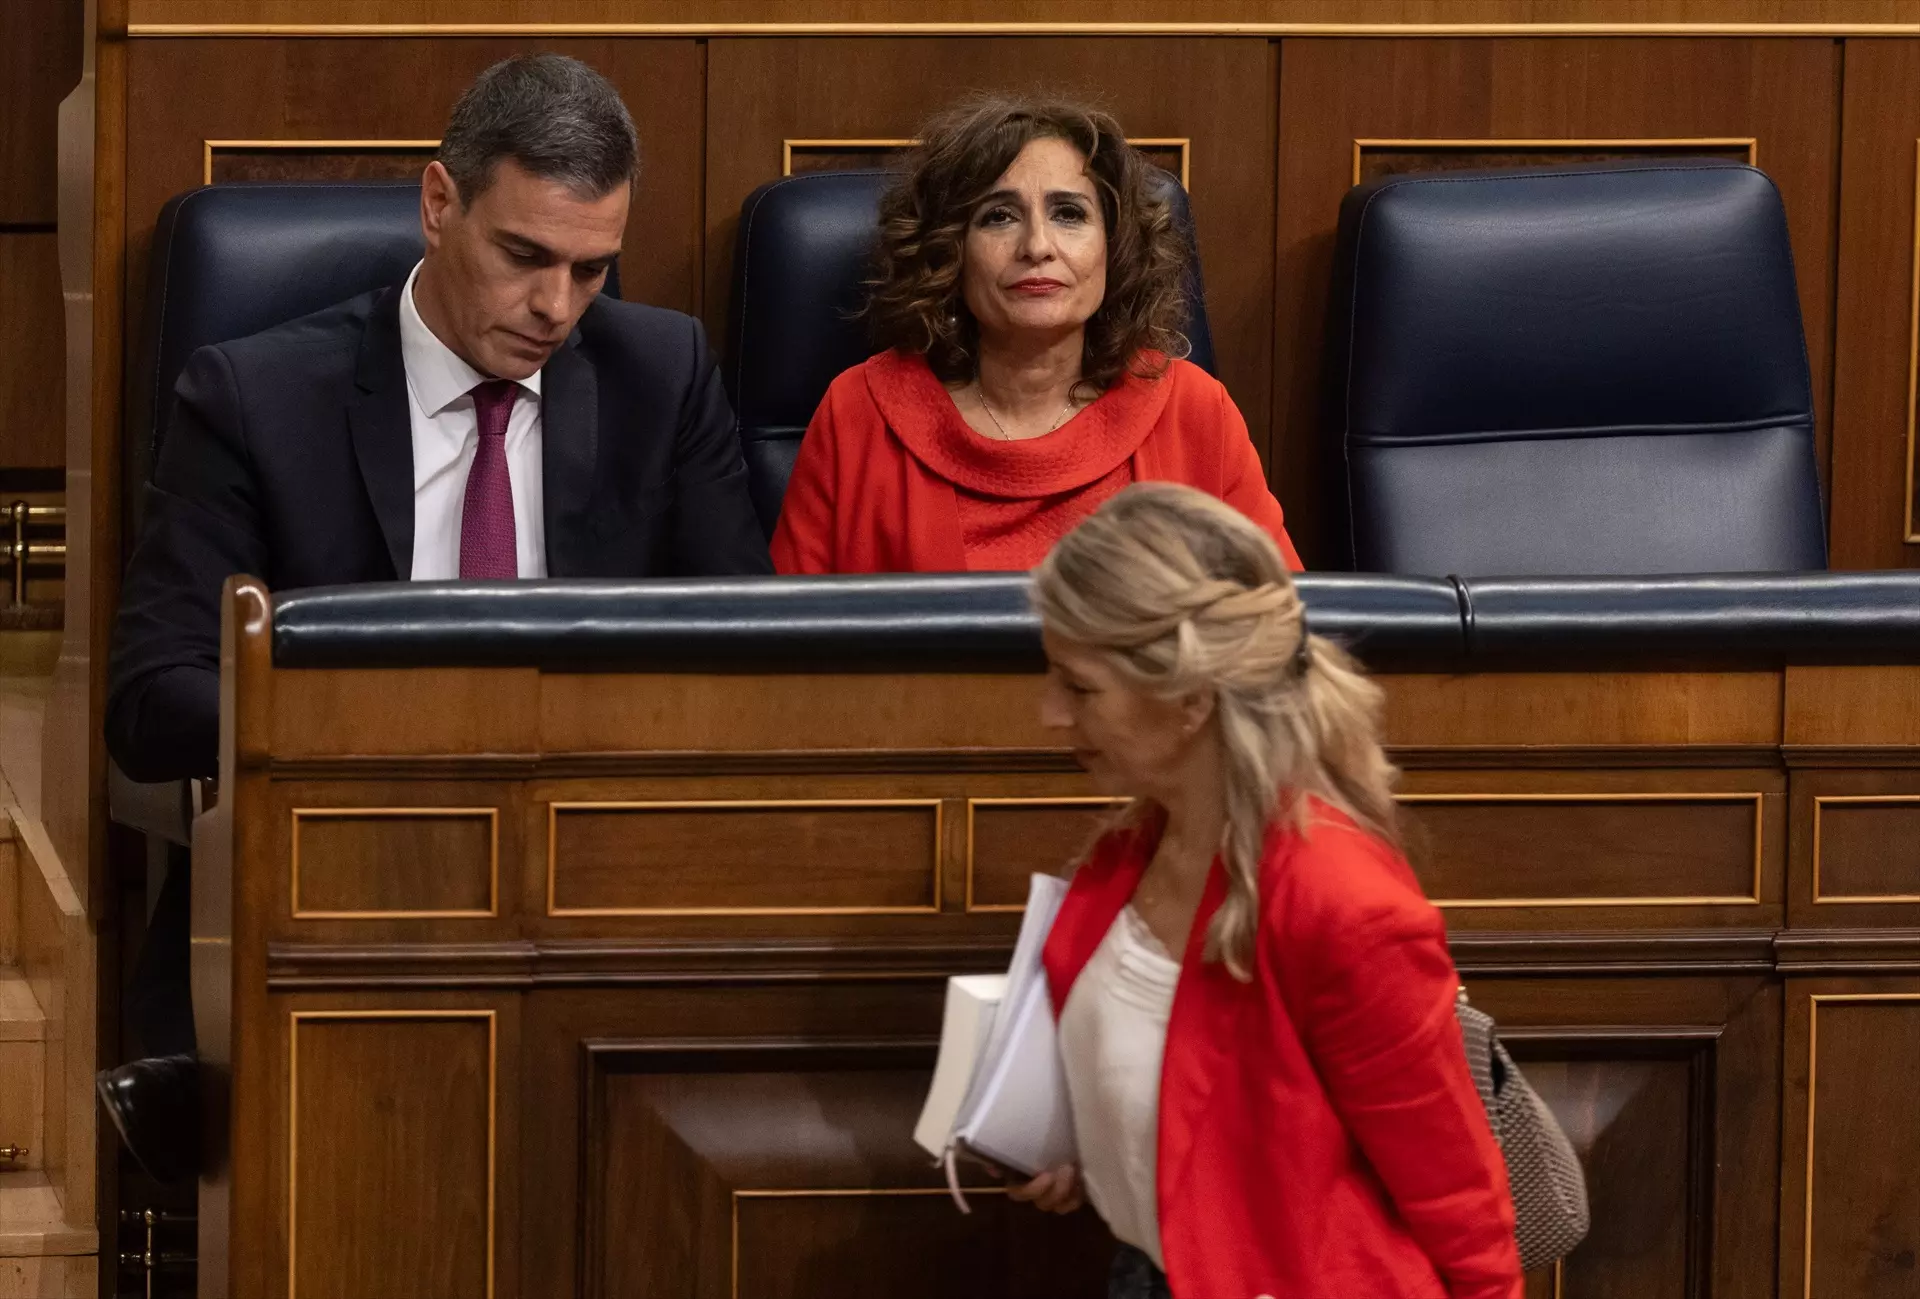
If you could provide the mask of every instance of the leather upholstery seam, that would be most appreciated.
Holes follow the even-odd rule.
[[[1783,417],[1761,417],[1752,420],[1698,423],[1596,426],[1587,428],[1491,430],[1409,435],[1348,434],[1350,444],[1364,447],[1396,448],[1414,446],[1472,444],[1519,441],[1596,440],[1633,437],[1694,437],[1767,432],[1780,429],[1812,430],[1813,416],[1809,413]]]
[[[1459,609],[1462,635],[1462,651],[1464,656],[1471,658],[1475,652],[1475,618],[1471,594],[1465,582],[1457,575],[1449,574],[1447,580],[1453,588]]]

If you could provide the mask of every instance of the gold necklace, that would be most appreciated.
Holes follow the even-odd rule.
[[[1011,441],[1016,440],[997,417],[986,399],[983,386],[975,379],[976,395],[983,410],[999,432],[1001,440]],[[1035,436],[1043,436],[1057,430],[1065,421],[1074,408],[1075,403],[1070,389],[1067,402],[1053,422],[1043,433]]]

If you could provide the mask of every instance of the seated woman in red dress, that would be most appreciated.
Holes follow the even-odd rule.
[[[1111,116],[1071,103],[992,97],[972,100],[928,123],[910,169],[882,203],[879,270],[867,310],[884,351],[835,379],[806,432],[771,547],[782,573],[1026,570],[1080,520],[1133,481],[1170,480],[1199,488],[1233,505],[1273,536],[1290,566],[1300,566],[1241,415],[1220,383],[1187,360],[1180,324],[1186,252],[1167,205],[1149,185],[1151,164],[1130,147]]]

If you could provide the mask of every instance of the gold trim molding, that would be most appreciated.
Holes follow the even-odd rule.
[[[209,139],[203,140],[203,184],[212,184],[214,158],[217,151],[292,151],[350,150],[400,152],[439,148],[440,140],[362,139]]]
[[[1178,37],[1197,36],[1380,38],[1435,37],[1920,37],[1920,23],[1777,23],[1755,22],[1643,23],[1619,22],[1557,23],[1070,22],[515,23],[206,23],[130,22],[125,29],[129,38],[252,37],[544,37],[599,36],[671,38],[893,36],[1040,36]]]
[[[350,920],[445,919],[496,918],[499,913],[499,811],[497,807],[297,807],[290,810],[290,914],[295,920]],[[335,819],[396,820],[409,818],[436,818],[487,819],[489,830],[489,903],[485,910],[459,909],[435,910],[302,910],[300,902],[301,867],[300,858],[300,831],[302,819]]]
[[[901,149],[914,147],[921,142],[916,138],[789,138],[782,141],[782,177],[793,176],[793,157],[796,149],[840,150],[857,149]],[[1127,142],[1137,148],[1178,148],[1180,155],[1179,177],[1182,189],[1190,191],[1191,139],[1187,137],[1130,137]]]
[[[1683,150],[1687,149],[1745,147],[1747,165],[1757,165],[1757,137],[1678,137],[1674,138],[1578,138],[1558,139],[1536,138],[1357,138],[1353,141],[1352,162],[1352,184],[1360,184],[1365,152],[1392,149],[1421,149],[1465,152],[1483,150],[1539,151],[1593,149]]]
[[[1404,805],[1459,803],[1629,803],[1667,802],[1752,803],[1754,808],[1752,894],[1743,896],[1673,895],[1577,897],[1433,898],[1433,905],[1441,909],[1496,909],[1637,906],[1748,906],[1762,904],[1765,792],[1673,791],[1620,793],[1569,792],[1483,793],[1461,792],[1398,794],[1395,801]]]
[[[917,915],[936,914],[943,908],[943,893],[945,808],[941,798],[908,798],[904,799],[818,799],[557,801],[548,803],[546,869],[546,915],[554,917]],[[878,907],[870,906],[824,907],[663,907],[561,908],[556,906],[557,824],[561,811],[665,811],[680,810],[747,811],[775,809],[841,809],[845,808],[912,808],[933,811],[932,903],[927,906]]]
[[[288,1299],[297,1299],[297,1285],[298,1031],[302,1021],[358,1021],[485,1020],[488,1034],[486,1299],[493,1299],[495,1291],[498,1148],[498,1023],[495,1009],[444,1008],[438,1009],[321,1010],[291,1010],[288,1033],[288,1142],[286,1231],[288,1263]]]
[[[1812,901],[1816,904],[1879,904],[1920,903],[1920,893],[1895,894],[1823,895],[1821,891],[1822,847],[1822,813],[1827,805],[1901,804],[1920,807],[1920,794],[1891,794],[1887,795],[1818,795],[1813,799]]]
[[[1903,479],[1903,543],[1920,545],[1920,528],[1916,527],[1915,496],[1920,493],[1920,478],[1916,478],[1916,423],[1920,421],[1920,139],[1915,140],[1915,173],[1909,327],[1909,362],[1905,451],[1905,473]]]
[[[1100,806],[1110,807],[1117,811],[1127,806],[1131,800],[1120,796],[1090,796],[990,797],[968,798],[966,802],[966,830],[964,908],[967,913],[1024,913],[1024,904],[976,904],[974,899],[976,826],[975,815],[977,808],[1015,806],[1087,807]]]
[[[1823,1003],[1920,1002],[1920,992],[1886,992],[1882,993],[1809,993],[1808,1028],[1808,1071],[1806,1101],[1806,1162],[1804,1187],[1803,1288],[1802,1299],[1814,1299],[1812,1286],[1813,1268],[1815,1137],[1817,1059],[1817,1030],[1818,1010]]]

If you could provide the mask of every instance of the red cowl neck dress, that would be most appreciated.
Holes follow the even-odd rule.
[[[1052,434],[1010,443],[981,437],[965,423],[946,388],[920,356],[889,351],[843,373],[833,383],[808,427],[787,491],[771,551],[781,573],[1016,571],[1030,569],[1076,523],[1125,486],[1136,481],[1175,481],[1207,491],[1239,509],[1274,536],[1291,568],[1301,567],[1242,417],[1221,384],[1189,361],[1173,361],[1157,380],[1128,375]]]

